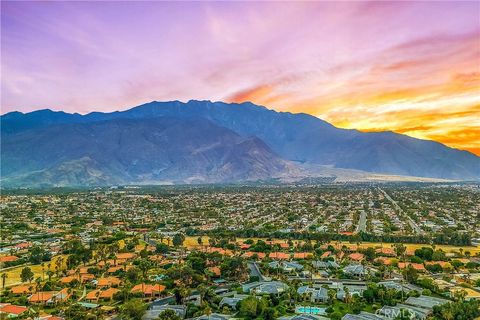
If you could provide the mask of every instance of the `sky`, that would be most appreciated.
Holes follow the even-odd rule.
[[[234,102],[251,101],[279,111],[310,113],[339,127],[371,131],[389,130],[419,138],[439,141],[449,146],[470,151],[480,155],[480,2],[389,1],[377,2],[156,2],[125,1],[105,2],[33,2],[1,1],[1,114],[16,110],[24,112],[46,108],[80,113],[122,110],[150,101],[187,100],[194,99]]]

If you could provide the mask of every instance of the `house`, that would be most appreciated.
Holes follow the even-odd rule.
[[[7,303],[0,303],[0,318],[2,318],[3,320],[2,314],[6,314],[7,318],[14,318],[19,316],[28,311],[28,308],[23,306],[14,305]]]
[[[358,262],[362,261],[366,258],[365,257],[362,253],[351,253],[348,257],[350,260]]]
[[[114,295],[120,291],[121,290],[119,290],[115,288],[108,288],[107,290],[103,291],[100,292],[99,298],[102,299],[108,300],[112,300]]]
[[[100,290],[94,290],[92,291],[87,293],[85,297],[85,300],[93,301],[95,300],[96,302],[99,298],[100,292]]]
[[[272,252],[269,254],[269,258],[280,260],[286,260],[290,259],[290,254],[285,253],[281,252]]]
[[[328,267],[328,266],[327,262],[323,261],[314,261],[313,260],[312,265],[315,269],[327,269]]]
[[[219,267],[217,266],[213,266],[215,267],[209,267],[208,270],[216,277],[220,277],[221,275],[221,271]]]
[[[226,320],[232,318],[232,316],[230,315],[221,314],[215,313],[213,313],[209,315],[203,315],[194,319],[198,320]]]
[[[63,277],[60,279],[60,283],[66,285],[64,284],[69,284],[78,279],[74,276],[65,276],[67,277]]]
[[[404,269],[410,267],[411,267],[420,272],[425,272],[426,270],[424,265],[419,263],[403,262],[399,262],[398,264],[398,268],[400,269]]]
[[[277,269],[283,269],[283,271],[288,272],[299,271],[303,270],[304,267],[300,264],[294,261],[289,262],[285,261],[280,262],[278,261],[273,261],[268,264],[270,268]]]
[[[307,286],[302,286],[297,289],[297,293],[302,296],[304,297],[308,297],[311,302],[314,303],[323,303],[327,302],[329,298],[327,289],[322,287],[320,288],[314,288]]]
[[[120,279],[116,277],[106,277],[102,278],[99,278],[97,281],[96,286],[99,288],[104,288],[114,286],[119,286],[121,283],[121,279]]]
[[[207,252],[216,252],[221,254],[222,255],[233,256],[233,254],[232,250],[220,248],[214,247],[207,247]]]
[[[328,318],[321,316],[313,314],[298,314],[300,315],[288,316],[284,316],[277,319],[281,320],[328,320]]]
[[[131,253],[128,252],[124,253],[117,253],[116,255],[116,259],[119,260],[126,261],[135,259],[137,255],[135,253]]]
[[[253,292],[260,295],[263,294],[279,294],[285,291],[288,287],[285,283],[278,281],[273,281],[269,282],[261,282],[258,286],[253,289]]]
[[[397,291],[402,291],[408,293],[412,291],[416,291],[416,292],[420,293],[424,290],[422,288],[409,283],[402,283],[394,281],[383,281],[378,283],[379,286],[383,286],[387,289],[393,289]]]
[[[249,252],[245,252],[242,256],[245,258],[254,258],[256,257],[261,260],[262,258],[263,260],[266,256],[266,254],[262,252],[255,252],[247,251]]]
[[[51,299],[47,301],[47,303],[51,303],[64,302],[68,300],[71,296],[70,289],[68,288],[63,288],[63,289],[56,293],[55,293]]]
[[[382,316],[387,319],[397,319],[403,313],[408,312],[411,316],[412,314],[414,319],[426,319],[428,315],[431,311],[427,309],[412,306],[404,304],[398,304],[394,306],[384,306],[380,309],[376,311],[377,314]]]
[[[327,251],[323,253],[320,258],[323,259],[324,259],[330,256],[332,253],[331,251]]]
[[[392,265],[393,262],[391,258],[385,257],[379,257],[375,259],[374,262],[379,263],[385,265]]]
[[[154,305],[143,315],[142,320],[154,320],[158,319],[160,314],[166,310],[173,310],[181,319],[185,318],[186,314],[186,306],[180,305]]]
[[[19,286],[15,286],[11,287],[11,290],[12,294],[17,295],[25,294],[30,293],[32,293],[33,289],[33,286],[31,285],[17,285]]]
[[[52,299],[55,293],[56,292],[50,291],[48,292],[37,292],[31,295],[28,299],[29,303],[34,304],[46,304],[47,302],[48,301]]]
[[[344,316],[343,316],[341,320],[384,320],[384,318],[380,316],[378,316],[374,314],[362,311],[360,314],[347,314]]]
[[[121,266],[112,266],[107,269],[107,272],[110,274],[114,273],[118,271],[122,270],[126,271],[132,268],[134,266],[128,265],[125,265]]]
[[[351,264],[347,266],[343,269],[343,271],[344,273],[356,278],[361,278],[366,276],[367,274],[368,276],[368,272],[364,266],[359,264]]]
[[[281,243],[279,244],[282,249],[287,249],[291,246],[287,243]]]
[[[327,268],[334,269],[338,269],[340,266],[334,261],[313,261],[312,264],[313,267],[317,269],[329,269]]]
[[[378,255],[390,257],[395,257],[396,255],[395,250],[392,248],[387,247],[383,247],[375,250]]]
[[[114,295],[115,294],[121,291],[115,288],[109,288],[103,291],[102,291],[98,289],[90,292],[86,294],[85,300],[93,301],[97,301],[100,299],[108,300],[112,300]]]
[[[94,280],[95,276],[95,275],[87,273],[88,274],[82,274],[80,275],[80,279],[81,283],[83,283]]]
[[[158,284],[153,284],[155,285],[142,283],[136,285],[131,289],[131,293],[142,293],[144,297],[155,297],[160,296],[162,292],[164,292],[166,288],[164,285]]]
[[[225,305],[226,305],[235,310],[239,302],[249,297],[249,295],[237,294],[236,294],[232,297],[225,297],[220,301],[219,306],[221,307]]]
[[[81,275],[90,273],[88,271],[88,267],[81,267],[77,270],[79,270],[79,274]],[[74,270],[71,270],[72,273],[74,273]]]
[[[294,253],[294,259],[307,259],[313,257],[313,254],[309,252],[296,252],[298,253]]]
[[[6,256],[0,257],[0,263],[14,262],[18,260],[19,259],[18,257],[13,255],[8,255],[10,256]]]

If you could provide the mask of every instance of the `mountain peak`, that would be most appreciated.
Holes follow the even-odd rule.
[[[77,123],[109,122],[117,119],[138,120],[138,125],[142,126],[150,120],[158,118],[168,118],[193,121],[206,120],[220,127],[228,129],[244,138],[255,137],[282,159],[317,165],[325,165],[348,169],[354,169],[377,173],[448,179],[480,179],[480,158],[471,153],[450,148],[436,142],[417,139],[388,131],[382,132],[363,132],[337,128],[325,121],[307,114],[296,114],[288,112],[277,112],[249,102],[236,103],[214,102],[207,100],[190,100],[186,103],[176,100],[165,102],[153,101],[127,110],[108,113],[94,112],[86,115],[70,114],[62,112],[46,111],[25,114],[19,113],[1,117],[2,142],[3,136],[18,134],[24,131],[59,125],[70,126]],[[253,147],[252,141],[246,145]]]

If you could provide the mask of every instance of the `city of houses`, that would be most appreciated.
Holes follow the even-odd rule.
[[[33,193],[14,192],[2,194],[0,204],[2,213],[0,259],[1,279],[0,319],[248,319],[321,320],[444,319],[448,320],[473,319],[480,317],[480,190],[478,185],[386,185],[266,186],[121,188],[109,188],[94,190],[63,190]]]

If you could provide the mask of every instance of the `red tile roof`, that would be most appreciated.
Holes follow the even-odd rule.
[[[41,302],[45,302],[49,300],[53,297],[54,293],[55,292],[49,291],[47,292],[38,292],[31,295],[28,300],[31,303]]]
[[[21,294],[28,293],[32,292],[31,285],[20,285],[12,287],[11,286],[11,290],[13,294]]]
[[[304,259],[309,258],[313,256],[313,254],[308,252],[297,252],[299,253],[294,253],[294,258],[297,259]]]
[[[290,258],[290,254],[285,253],[281,252],[271,252],[269,255],[270,258],[275,259],[288,260]]]
[[[16,256],[10,255],[12,256],[6,256],[0,257],[0,262],[4,263],[5,262],[13,262],[19,259],[17,256]]]
[[[155,285],[150,284],[146,284],[142,283],[135,286],[131,289],[131,292],[134,293],[140,292],[146,295],[150,295],[163,292],[166,288],[166,287],[160,284],[153,284]]]
[[[0,307],[0,313],[4,313],[14,315],[19,315],[28,310],[29,309],[23,306],[20,306],[8,304],[5,305],[1,306]]]
[[[398,266],[400,269],[404,269],[409,266],[413,267],[416,270],[420,271],[424,271],[425,269],[424,265],[423,264],[415,263],[405,262],[407,263],[400,262],[399,261]]]
[[[364,255],[361,253],[353,253],[348,256],[350,260],[360,261],[364,259]]]

